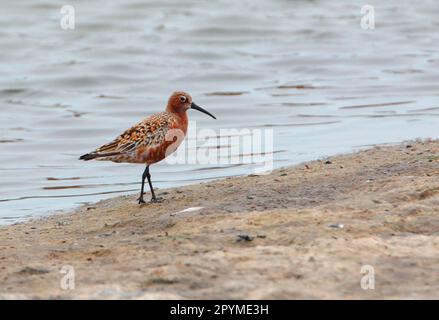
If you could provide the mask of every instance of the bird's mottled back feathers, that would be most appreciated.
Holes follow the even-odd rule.
[[[147,161],[149,151],[156,152],[157,148],[167,145],[166,135],[170,129],[179,128],[183,124],[185,134],[187,124],[181,123],[183,119],[179,119],[176,115],[166,112],[161,113],[153,114],[124,132],[111,142],[100,147],[89,154],[84,156],[84,160],[92,159],[101,160],[107,160],[117,162],[131,162],[138,163]],[[143,155],[138,153],[144,153]]]

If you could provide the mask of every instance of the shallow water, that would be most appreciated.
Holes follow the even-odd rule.
[[[362,1],[167,1],[73,1],[76,12],[76,30],[60,29],[60,1],[2,0],[0,8],[0,225],[122,194],[137,192],[142,168],[137,165],[77,161],[78,156],[110,140],[127,128],[152,112],[162,111],[169,93],[179,88],[190,92],[196,102],[217,116],[217,122],[196,111],[189,111],[198,128],[245,128],[274,130],[274,167],[297,163],[381,143],[391,143],[414,138],[439,137],[439,32],[439,7],[436,1],[368,1],[375,7],[376,23],[374,30],[363,30],[360,26]],[[156,188],[164,188],[233,175],[253,173],[255,165],[178,164],[159,163],[151,169]]]

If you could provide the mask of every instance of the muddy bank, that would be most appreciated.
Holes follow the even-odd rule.
[[[136,196],[119,197],[81,208],[74,212],[0,228],[0,297],[5,298],[241,298],[257,299],[336,298],[439,298],[439,154],[439,141],[405,143],[397,146],[379,147],[349,155],[344,155],[278,170],[269,175],[233,178],[157,192],[165,202],[140,206],[135,201]],[[375,290],[363,290],[360,285],[363,265],[373,266],[375,274]],[[75,290],[63,290],[60,284],[64,275],[60,271],[66,264],[75,270]],[[185,208],[198,208],[181,212]]]

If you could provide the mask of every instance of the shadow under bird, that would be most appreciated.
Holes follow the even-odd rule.
[[[80,157],[79,160],[91,160],[93,159],[107,161],[133,163],[145,164],[146,166],[142,176],[141,190],[138,204],[145,203],[143,196],[145,179],[147,178],[151,193],[151,202],[156,202],[159,200],[155,195],[151,180],[151,176],[149,170],[149,166],[164,159],[178,148],[186,135],[188,126],[188,117],[186,113],[188,109],[194,109],[204,113],[216,119],[213,115],[193,102],[191,96],[184,92],[174,92],[170,97],[165,111],[160,113],[153,114],[124,132],[111,142],[102,146],[91,152]]]

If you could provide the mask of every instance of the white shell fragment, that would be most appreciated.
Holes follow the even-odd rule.
[[[204,209],[204,207],[189,207],[191,208],[187,208],[178,212],[171,214],[172,216],[178,214],[182,213],[193,212],[198,211]]]
[[[339,229],[345,228],[343,227],[345,226],[341,223],[333,223],[335,224],[330,224],[329,227]]]

